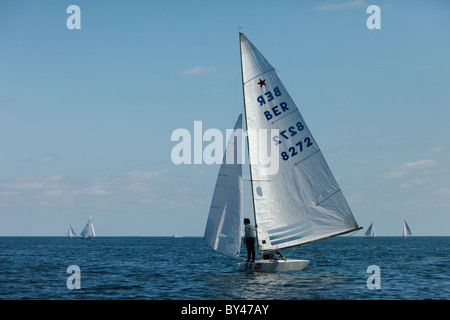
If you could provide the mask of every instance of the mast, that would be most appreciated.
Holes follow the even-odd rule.
[[[245,93],[244,77],[243,73],[242,54],[242,37],[243,33],[239,32],[240,55],[241,71],[241,77],[243,93],[244,110],[245,116],[246,127],[247,133],[246,137],[247,141],[247,148],[249,159],[249,165],[250,177],[252,196],[253,211],[254,215],[255,227],[257,227],[256,210],[255,208],[254,193],[253,181],[251,164],[250,157],[249,141],[248,130],[248,120],[246,108]],[[256,235],[256,241],[257,245],[258,255],[259,257],[260,251],[258,239],[258,234],[257,229],[255,233]]]

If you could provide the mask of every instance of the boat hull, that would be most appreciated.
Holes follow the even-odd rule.
[[[288,259],[286,260],[258,260],[254,262],[242,262],[238,263],[238,267],[239,271],[254,272],[274,272],[295,271],[299,271],[305,269],[309,263],[309,260],[304,260]]]

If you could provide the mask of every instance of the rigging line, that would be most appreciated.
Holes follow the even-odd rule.
[[[283,257],[285,257],[289,256],[292,252],[296,251],[299,247],[298,245],[297,247],[296,247],[287,254]]]
[[[248,132],[248,123],[247,110],[245,98],[245,93],[244,76],[243,72],[242,49],[242,37],[243,33],[239,32],[239,40],[240,46],[239,44],[240,52],[240,62],[241,72],[242,90],[243,98],[244,112],[246,125],[246,129]],[[254,220],[255,226],[257,226],[256,212],[255,205],[255,201],[253,183],[252,170],[252,166],[249,159],[249,166],[248,164],[250,174],[251,186],[251,190],[253,206],[253,210]],[[247,134],[247,150],[249,158],[250,160],[250,153],[249,138]],[[258,245],[258,231],[256,231],[256,242]],[[257,247],[258,253],[258,257],[260,254],[259,244]]]
[[[235,81],[234,106],[234,113],[244,113],[244,106],[239,106],[238,108],[238,100],[239,96],[238,92],[239,86],[239,82],[241,82],[241,68],[240,64],[241,64],[240,56],[239,56],[236,61],[236,65],[235,69],[236,73]],[[237,27],[240,33],[243,27]]]
[[[245,83],[243,82],[244,85],[255,79],[260,77],[265,74],[274,70],[276,69],[273,67],[267,71],[263,72],[264,73],[259,74],[256,76],[246,81]]]

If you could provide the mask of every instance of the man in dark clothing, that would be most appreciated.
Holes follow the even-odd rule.
[[[255,261],[255,235],[256,237],[255,231],[255,227],[252,226],[249,219],[245,217],[244,222],[245,227],[244,232],[244,243],[246,244],[247,250],[248,258],[246,262]]]

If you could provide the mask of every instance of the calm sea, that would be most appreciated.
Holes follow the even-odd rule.
[[[62,237],[0,237],[0,299],[13,300],[31,299],[86,300],[109,300],[128,299],[151,300],[241,300],[383,300],[450,299],[450,237],[380,237],[369,239],[358,237],[339,237],[301,247],[289,256],[293,258],[303,258],[312,255],[310,265],[304,271],[266,274],[237,272],[236,262],[217,253],[208,247],[200,237],[100,237],[90,240]],[[67,273],[68,266],[79,266],[80,289],[68,289],[67,279],[73,274]],[[73,286],[78,282],[70,281]]]

